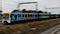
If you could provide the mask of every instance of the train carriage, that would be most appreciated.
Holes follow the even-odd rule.
[[[11,13],[11,21],[17,21],[26,20],[37,19],[38,19],[38,13],[28,13],[18,12],[15,12]]]

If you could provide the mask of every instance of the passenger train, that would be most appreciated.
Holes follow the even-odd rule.
[[[24,12],[16,10],[14,12],[13,10],[10,14],[9,12],[3,13],[3,24],[9,24],[13,22],[21,21],[26,20],[30,20],[35,19],[33,20],[38,19],[44,19],[53,18],[57,18],[59,16],[52,14],[41,13],[35,12]]]

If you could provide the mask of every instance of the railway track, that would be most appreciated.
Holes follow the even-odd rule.
[[[56,26],[45,31],[39,34],[60,34],[60,24]]]
[[[56,34],[60,34],[60,29],[56,32],[54,33]]]
[[[31,20],[27,21],[23,21],[16,23],[14,23],[6,25],[2,24],[1,20],[0,23],[0,27],[8,26],[18,24],[22,24],[33,23],[39,21],[43,22],[46,21],[46,22],[52,20],[50,21],[55,20],[57,19],[43,19],[45,20],[41,19],[43,20],[35,20],[31,21],[33,20],[29,21]]]
[[[33,22],[33,23],[38,21],[42,22],[41,21],[43,22],[44,20],[46,22],[52,20],[50,21],[55,20],[56,20],[56,18],[51,19],[46,19],[36,20],[38,19],[34,20],[26,20],[18,22],[19,23],[15,22],[7,25],[2,24],[2,21],[0,21],[0,26],[5,26],[17,24],[24,24],[28,22],[28,23]],[[58,19],[60,18],[57,18],[57,20]]]

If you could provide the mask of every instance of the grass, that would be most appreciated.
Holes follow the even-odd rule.
[[[59,21],[60,23],[60,19],[53,19],[51,20],[45,20],[41,21],[29,22],[22,24],[9,25],[9,26],[0,27],[0,34],[39,34],[39,32],[43,32],[44,30],[48,30],[47,29],[52,27],[58,24],[60,24]]]

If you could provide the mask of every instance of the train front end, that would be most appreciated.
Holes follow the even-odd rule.
[[[4,12],[3,14],[3,18],[2,23],[5,24],[11,23],[10,12]]]

